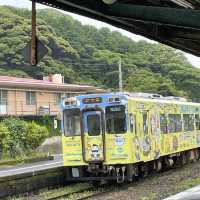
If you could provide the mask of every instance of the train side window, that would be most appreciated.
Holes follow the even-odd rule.
[[[143,130],[145,135],[149,134],[148,133],[148,121],[147,112],[143,112],[142,114],[143,118]]]
[[[181,114],[176,114],[174,115],[175,125],[175,132],[182,132],[182,123]]]
[[[184,131],[193,131],[194,129],[194,118],[193,114],[184,114],[183,117],[184,127]]]
[[[160,127],[161,133],[166,134],[168,133],[167,122],[167,115],[163,114],[160,114]]]
[[[136,131],[136,116],[131,113],[130,115],[129,113],[129,118],[130,128],[130,132],[133,133],[137,134]]]
[[[199,114],[195,114],[195,118],[196,130],[200,130],[200,121]]]
[[[182,124],[181,115],[179,114],[169,114],[168,117],[169,121],[168,128],[169,132],[172,133],[181,132],[182,130]]]
[[[168,126],[169,133],[174,133],[175,131],[175,126],[174,115],[173,114],[169,114],[168,117],[168,123],[169,121]]]

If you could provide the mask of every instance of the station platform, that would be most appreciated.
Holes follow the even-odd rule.
[[[17,175],[28,173],[35,173],[35,172],[44,170],[51,169],[59,167],[62,167],[63,165],[62,155],[54,155],[54,160],[45,161],[37,162],[29,164],[18,165],[13,167],[3,168],[0,169],[0,178]]]
[[[199,185],[197,186],[196,186],[187,190],[184,191],[177,194],[164,199],[165,200],[200,200],[200,185]]]

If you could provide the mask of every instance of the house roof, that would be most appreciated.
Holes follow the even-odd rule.
[[[29,78],[23,78],[8,76],[0,76],[0,87],[3,88],[20,89],[39,90],[43,90],[63,92],[89,92],[98,90],[99,89],[93,86],[86,85],[68,84],[64,83],[62,84],[54,83],[50,81],[46,80],[40,80]]]

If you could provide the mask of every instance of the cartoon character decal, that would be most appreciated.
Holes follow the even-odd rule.
[[[115,145],[118,146],[122,146],[124,144],[125,140],[123,136],[116,135],[115,138]]]
[[[160,131],[158,123],[158,112],[159,111],[155,112],[152,114],[151,121],[151,127],[152,135],[156,136],[154,137],[156,138],[152,140],[154,140],[154,158],[157,159],[160,155],[160,148],[159,146],[161,141],[159,140],[161,140],[160,137]]]
[[[100,157],[100,149],[98,145],[94,144],[91,146],[91,152],[90,150],[91,154],[91,159],[94,160],[98,160]]]
[[[143,148],[143,152],[144,156],[148,156],[151,150],[151,141],[149,136],[146,136],[144,140],[143,141],[143,146],[142,144]]]
[[[140,144],[138,136],[137,135],[134,139],[133,144],[134,142],[135,150],[135,157],[138,162],[141,158],[140,157]]]

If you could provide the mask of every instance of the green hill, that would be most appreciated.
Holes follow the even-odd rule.
[[[163,94],[168,95],[183,96],[200,102],[200,69],[194,68],[187,60],[181,52],[161,44],[151,44],[144,41],[136,42],[116,31],[112,32],[107,28],[96,29],[95,27],[87,25],[83,25],[78,21],[69,16],[65,15],[60,12],[50,9],[39,10],[37,18],[38,28],[38,37],[44,43],[48,49],[48,53],[42,60],[36,68],[25,62],[21,52],[22,50],[30,40],[30,11],[25,9],[17,9],[12,7],[0,6],[0,75],[28,76],[36,78],[40,78],[44,75],[51,73],[62,73],[65,77],[65,81],[69,83],[85,83],[115,90],[118,88],[118,61],[121,56],[122,61],[124,88],[129,91],[139,91]]]

